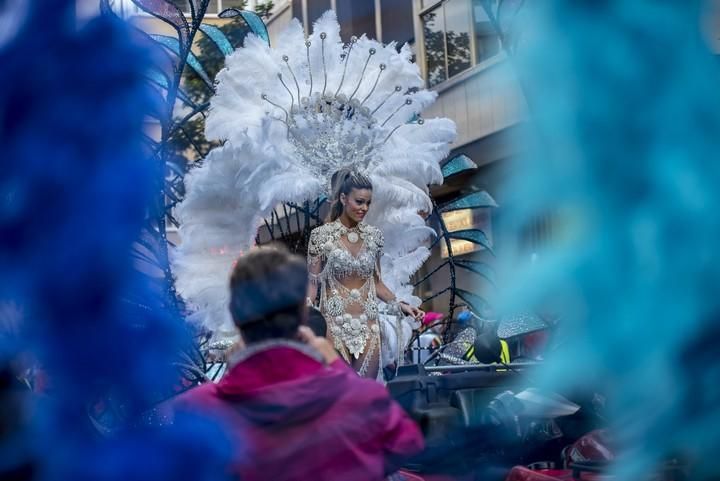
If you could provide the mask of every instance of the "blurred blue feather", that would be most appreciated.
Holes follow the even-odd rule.
[[[0,302],[20,306],[19,331],[5,335],[1,347],[8,356],[18,349],[33,352],[49,378],[51,390],[30,428],[37,434],[25,452],[40,452],[44,476],[51,479],[128,479],[129,468],[139,473],[146,464],[153,479],[181,479],[184,473],[196,473],[195,479],[223,479],[223,445],[210,428],[177,428],[161,435],[138,435],[120,428],[169,394],[180,377],[172,364],[191,342],[183,321],[167,304],[166,294],[149,273],[139,272],[131,254],[162,194],[164,168],[149,159],[142,130],[148,113],[161,111],[145,79],[153,61],[145,47],[131,42],[127,26],[109,17],[96,18],[78,29],[74,23],[74,1],[31,2],[30,21],[0,52],[4,75],[0,77],[0,139],[5,151],[0,188]],[[113,440],[99,441],[87,413],[98,400],[113,401],[119,408],[117,424],[110,426]],[[0,444],[0,458],[7,462],[7,448],[28,443]],[[155,453],[153,460],[138,454]],[[191,451],[196,456],[176,456]],[[53,16],[44,10],[53,6]]]
[[[701,2],[582,2],[567,0],[533,5],[521,30],[528,41],[519,47],[515,56],[531,112],[534,136],[518,140],[530,147],[518,174],[509,185],[503,206],[517,233],[537,216],[553,212],[555,241],[539,253],[539,262],[518,271],[518,259],[506,258],[505,305],[551,308],[561,314],[566,342],[543,373],[546,386],[557,388],[580,387],[608,390],[617,434],[629,456],[617,467],[623,479],[639,479],[665,457],[678,454],[695,460],[696,479],[709,479],[718,474],[715,462],[720,448],[720,393],[717,342],[720,307],[716,291],[720,281],[720,221],[715,211],[720,202],[720,165],[717,160],[720,149],[720,70],[700,32]]]

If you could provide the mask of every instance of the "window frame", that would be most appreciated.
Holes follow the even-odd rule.
[[[446,0],[437,0],[426,7],[422,7],[422,0],[418,0],[420,1],[420,7],[419,14],[421,15],[426,12],[433,9]]]
[[[444,6],[447,0],[441,0],[431,6],[422,10],[418,16],[420,23],[420,30],[422,33],[422,63],[425,83],[427,88],[433,88],[444,83],[450,79],[448,76],[448,56],[447,39]],[[445,79],[431,86],[429,84],[429,76],[426,51],[425,24],[422,17],[430,12],[442,8],[443,8],[442,15],[443,26],[442,24],[443,39],[444,69]]]
[[[455,79],[464,77],[467,73],[477,70],[481,70],[495,63],[495,59],[502,54],[502,47],[499,48],[496,54],[479,62],[477,60],[476,42],[474,13],[472,9],[473,0],[438,0],[427,7],[421,8],[422,0],[416,0],[414,4],[416,27],[416,36],[421,68],[425,82],[426,88],[436,90],[438,89],[443,90],[444,85],[454,81]],[[457,73],[451,77],[449,76],[447,36],[446,17],[444,10],[446,4],[451,1],[463,1],[466,6],[471,28],[470,43],[471,64],[469,68]],[[431,86],[429,85],[428,70],[426,58],[425,39],[425,29],[422,17],[426,14],[443,7],[443,16],[445,79]]]

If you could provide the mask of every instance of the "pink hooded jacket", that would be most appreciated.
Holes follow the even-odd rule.
[[[189,410],[219,417],[236,446],[236,457],[233,470],[242,481],[257,481],[261,480],[366,481],[380,480],[398,468],[403,461],[423,448],[423,438],[418,428],[397,403],[392,400],[384,387],[373,380],[362,379],[340,359],[326,366],[300,349],[284,345],[278,345],[259,351],[233,367],[218,384],[208,383],[181,395],[174,403],[174,410]]]

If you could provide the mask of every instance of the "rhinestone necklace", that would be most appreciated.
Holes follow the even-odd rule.
[[[352,244],[356,244],[360,239],[359,228],[360,224],[356,225],[355,227],[351,228],[346,227],[342,222],[338,220],[338,223],[340,227],[341,236],[346,235],[347,240]]]

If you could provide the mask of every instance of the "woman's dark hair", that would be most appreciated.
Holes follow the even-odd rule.
[[[306,301],[308,278],[308,273],[305,260],[289,252],[283,245],[256,248],[239,258],[232,272],[230,282],[230,310],[235,325],[239,328],[246,343],[250,343],[278,338],[293,339],[301,322]]]
[[[337,220],[343,212],[343,206],[340,198],[342,194],[349,195],[353,189],[365,189],[372,190],[372,183],[368,176],[359,172],[349,169],[341,169],[333,174],[331,181],[332,191],[332,202],[328,220],[330,222]]]

